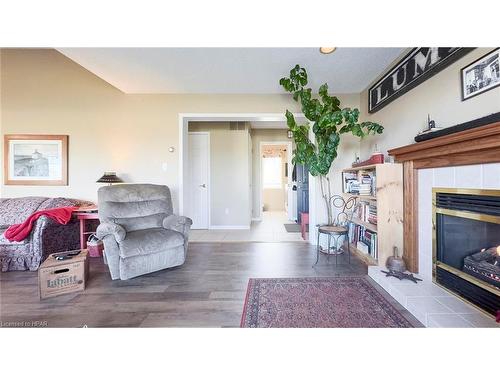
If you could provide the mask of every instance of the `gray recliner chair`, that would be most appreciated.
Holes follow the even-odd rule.
[[[186,258],[188,243],[188,236],[192,220],[186,217],[178,216],[173,214],[170,190],[167,186],[147,184],[123,184],[119,185],[101,187],[98,191],[98,200],[100,224],[97,229],[96,236],[104,241],[104,259],[108,266],[113,280],[118,279],[124,280],[163,269],[182,265]]]

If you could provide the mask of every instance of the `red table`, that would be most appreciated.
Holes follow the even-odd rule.
[[[87,237],[91,234],[95,233],[96,232],[92,232],[86,231],[86,220],[97,220],[99,219],[97,211],[93,212],[88,212],[80,210],[78,211],[74,211],[73,214],[80,222],[80,248],[82,249],[86,249],[87,247],[86,243],[87,241]]]

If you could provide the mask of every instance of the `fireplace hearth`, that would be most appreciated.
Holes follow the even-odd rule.
[[[500,190],[450,189],[434,188],[433,193],[433,214],[434,218],[433,255],[433,275],[434,281],[444,287],[490,314],[494,316],[500,311]]]

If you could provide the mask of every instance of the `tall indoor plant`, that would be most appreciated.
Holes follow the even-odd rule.
[[[312,130],[314,134],[314,142],[309,139],[310,124],[301,125],[297,124],[293,115],[290,111],[286,111],[287,124],[292,133],[296,145],[292,162],[296,164],[302,164],[307,166],[312,176],[319,176],[322,195],[326,206],[329,224],[333,223],[333,217],[331,201],[332,197],[330,181],[328,175],[332,163],[338,155],[337,151],[340,141],[340,134],[351,133],[355,136],[362,138],[370,134],[379,134],[383,133],[383,127],[377,123],[369,122],[359,123],[359,109],[341,108],[340,100],[335,96],[328,95],[328,87],[326,83],[319,87],[318,97],[313,97],[311,88],[307,88],[308,79],[306,70],[297,64],[290,72],[289,77],[284,77],[280,79],[279,83],[287,92],[291,93],[294,100],[300,103],[303,114],[312,124]]]

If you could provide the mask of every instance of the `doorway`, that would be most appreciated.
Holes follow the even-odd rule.
[[[174,197],[178,194],[178,211],[180,215],[190,215],[189,211],[192,204],[190,195],[195,193],[190,191],[190,179],[196,177],[190,172],[189,132],[188,128],[190,122],[252,122],[263,128],[267,128],[268,123],[281,122],[285,127],[279,127],[286,132],[286,120],[283,114],[218,114],[214,113],[200,114],[181,114],[179,116],[179,187],[173,191]],[[232,225],[228,227],[224,225],[219,225],[211,220],[216,212],[211,212],[208,216],[208,229],[192,231],[197,232],[201,241],[244,241],[273,242],[287,241],[292,235],[291,233],[280,233],[277,238],[276,233],[270,234],[265,226],[259,226],[261,230],[254,230],[254,219],[259,210],[253,210],[251,229]],[[309,183],[310,225],[314,227],[314,219],[316,187],[313,179]],[[224,214],[230,213],[232,209],[225,206],[225,201],[220,204],[211,202],[214,207],[222,207]],[[307,121],[301,114],[295,114],[297,120],[302,122]],[[286,169],[289,177],[293,169],[289,162]],[[207,185],[207,190],[209,206],[211,197],[214,193],[208,194],[211,185]],[[308,241],[314,244],[315,236],[310,236]],[[190,241],[195,238],[194,233],[190,237]],[[235,180],[227,179],[227,183]],[[257,147],[253,149],[258,152]],[[249,197],[251,203],[253,198]],[[230,142],[225,143],[231,146]]]
[[[292,177],[292,142],[279,142],[260,142],[259,149],[260,175],[259,194],[260,192],[260,217],[263,218],[265,212],[280,212],[283,214],[274,216],[282,216],[291,220],[295,219]]]

